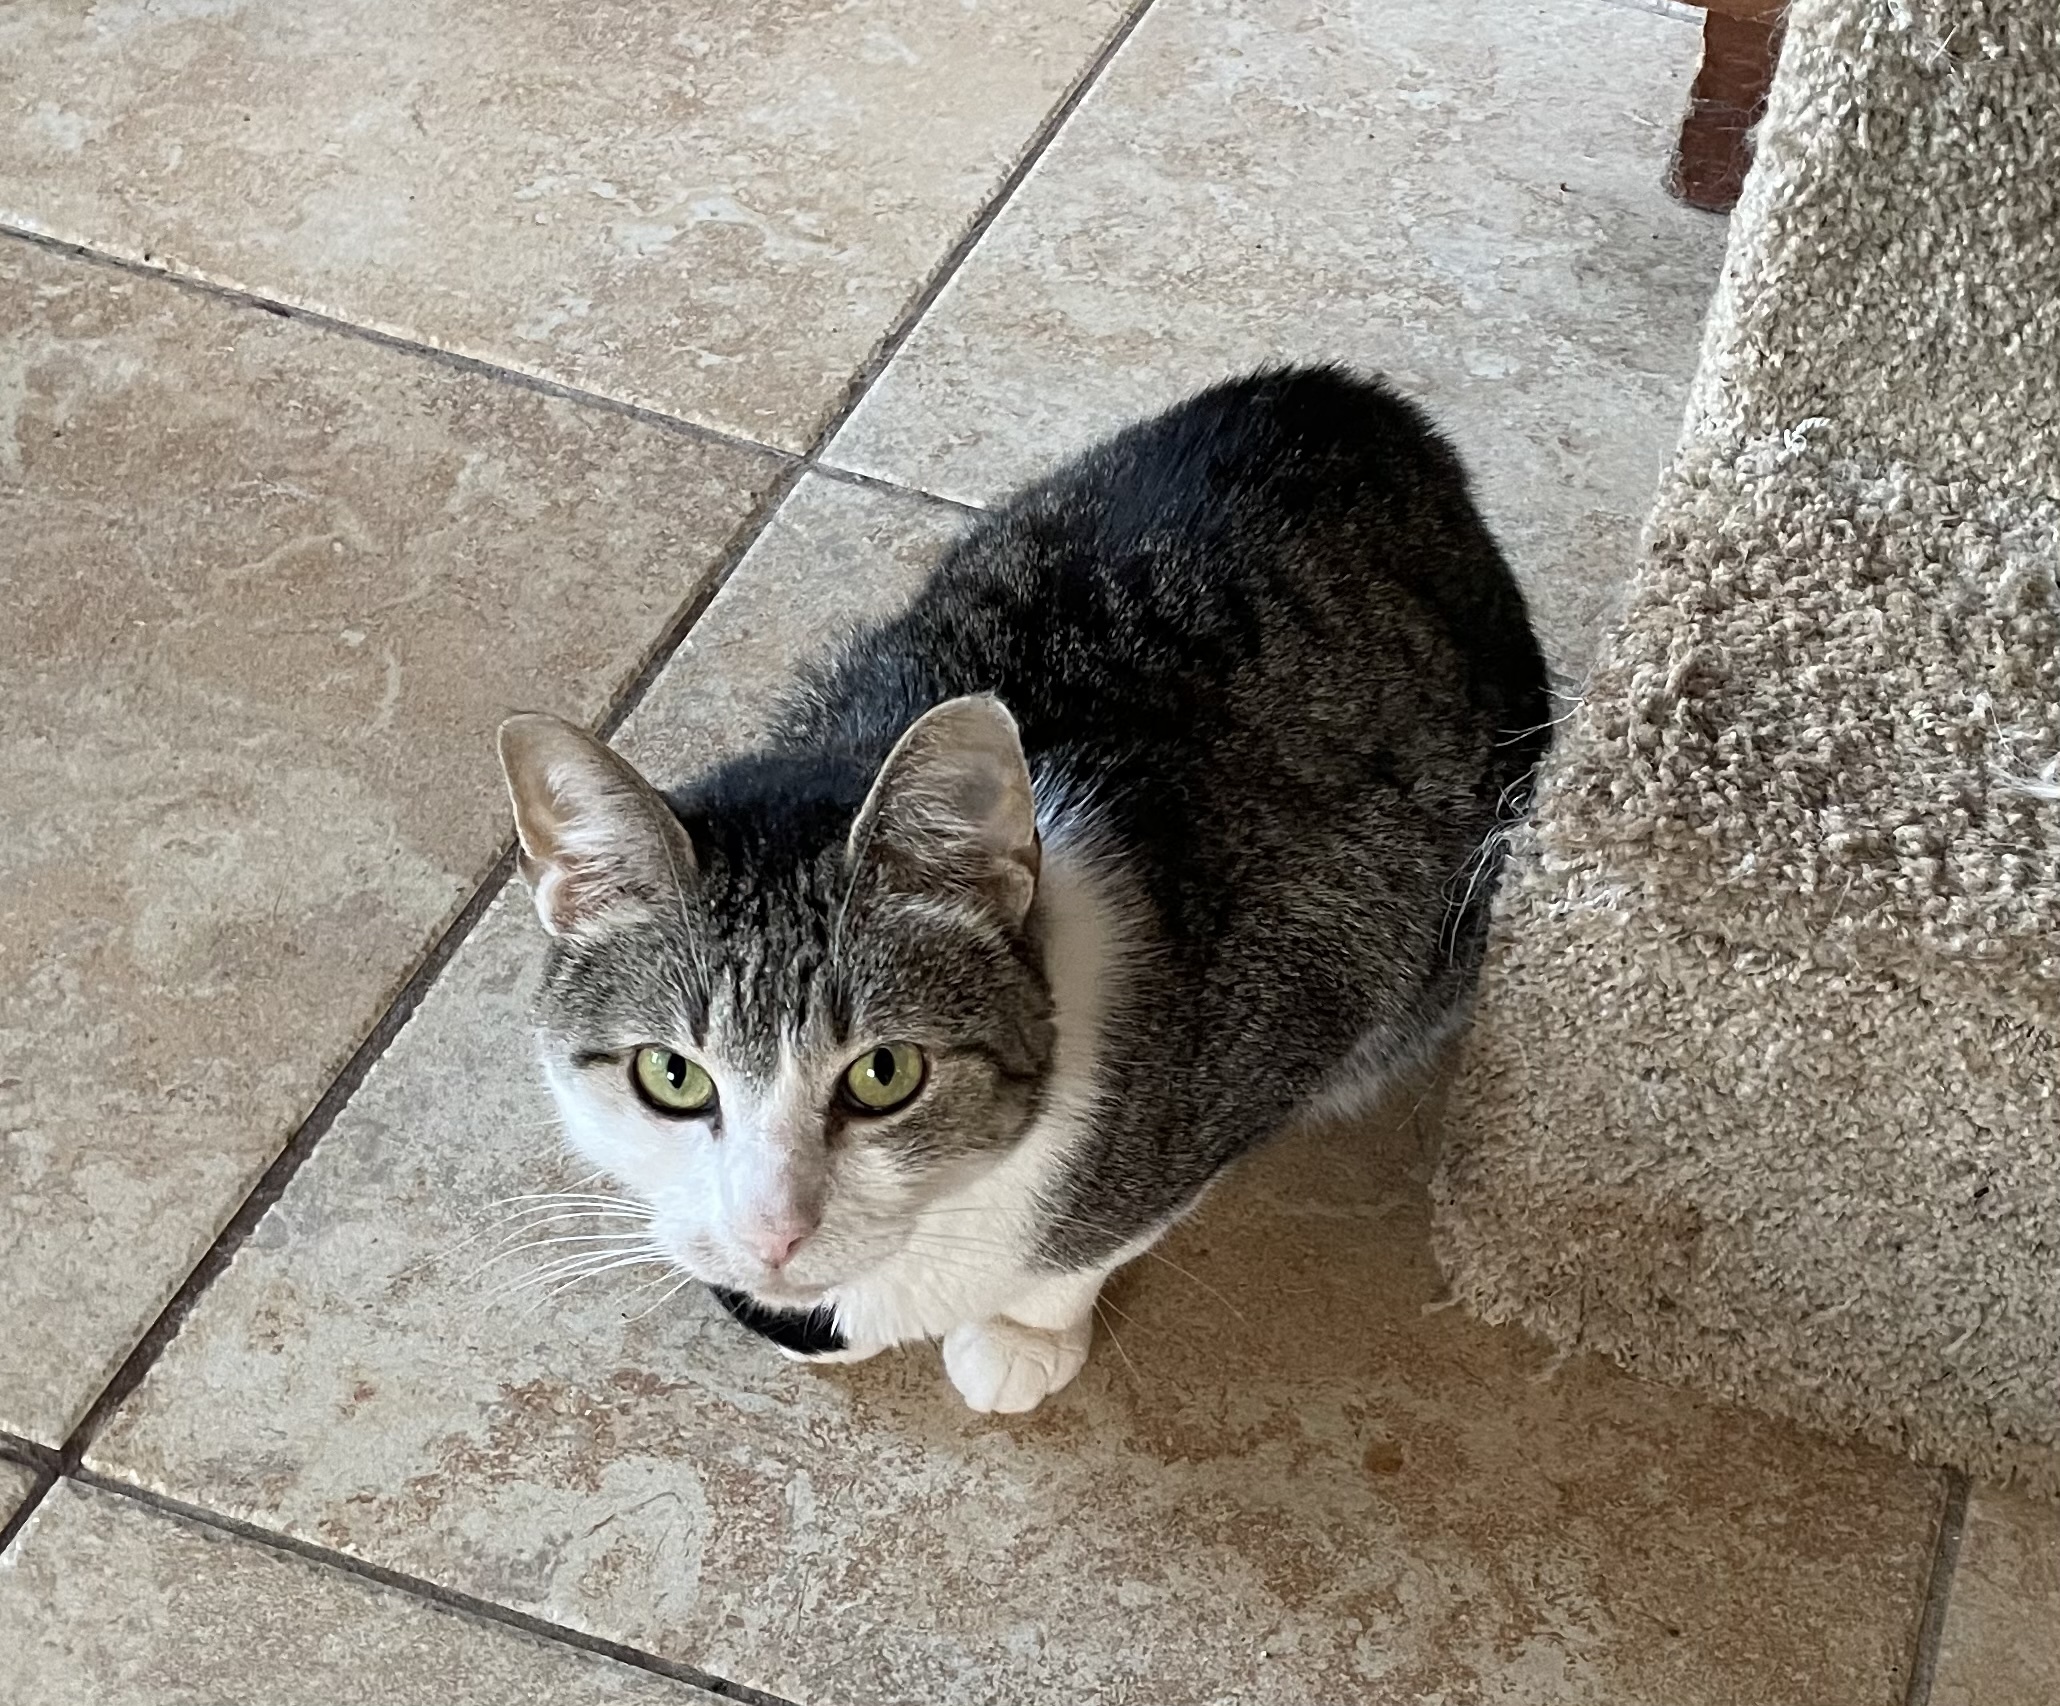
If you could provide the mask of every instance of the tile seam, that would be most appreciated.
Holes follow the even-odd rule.
[[[0,1429],[0,1461],[12,1461],[23,1467],[55,1471],[58,1466],[59,1451],[30,1437]]]
[[[6,1450],[0,1452],[0,1460],[30,1470],[32,1477],[30,1488],[16,1508],[0,1517],[0,1555],[4,1555],[18,1533],[32,1518],[59,1477],[55,1462],[55,1454],[13,1436],[6,1436]]]
[[[1909,1664],[1908,1680],[1901,1706],[1929,1706],[1949,1602],[1965,1532],[1970,1496],[1970,1479],[1957,1469],[1947,1472],[1920,1618]]]
[[[795,451],[692,420],[687,417],[562,382],[483,358],[429,344],[280,300],[243,287],[227,285],[139,261],[92,246],[0,221],[0,237],[78,262],[163,285],[230,306],[309,326],[312,330],[366,344],[484,380],[634,422],[676,436],[792,466],[803,466],[841,483],[909,494],[974,515],[986,513],[984,507],[880,475],[845,468],[820,460],[829,435],[806,451]],[[841,406],[833,424],[840,427],[846,418]]]
[[[961,270],[1147,16],[1156,0],[1132,0],[1115,28],[1064,95],[1033,132],[1018,160],[993,192],[850,382],[842,405],[832,412],[803,461],[814,469],[919,324]]]
[[[63,1478],[95,1491],[118,1497],[164,1515],[344,1574],[475,1619],[605,1658],[643,1672],[702,1689],[713,1696],[751,1706],[793,1706],[792,1702],[619,1642],[453,1589],[428,1578],[380,1565],[354,1555],[180,1500],[90,1469],[73,1468]]]
[[[802,453],[698,422],[685,416],[560,381],[501,362],[436,345],[265,294],[250,287],[219,282],[201,275],[153,263],[0,219],[0,236],[52,253],[236,307],[257,312],[543,396],[630,419],[684,437],[789,462],[798,461]]]
[[[824,461],[813,464],[808,471],[836,483],[862,489],[878,490],[915,498],[956,511],[972,519],[991,513],[987,507],[882,476],[851,469]]]

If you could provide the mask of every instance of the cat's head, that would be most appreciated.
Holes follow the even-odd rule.
[[[653,1238],[695,1277],[789,1307],[809,1304],[901,1250],[921,1206],[1010,1148],[1035,1116],[1052,1063],[1052,999],[1031,928],[1041,860],[1030,780],[1013,719],[990,697],[941,704],[908,729],[870,782],[839,788],[816,767],[770,760],[677,809],[618,755],[572,725],[542,715],[511,718],[499,735],[525,876],[552,944],[535,1011],[545,1070],[575,1148],[653,1211]]]

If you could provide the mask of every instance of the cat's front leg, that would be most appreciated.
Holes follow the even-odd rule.
[[[1053,1276],[1029,1286],[1004,1315],[958,1324],[943,1339],[945,1371],[968,1406],[979,1413],[1025,1413],[1068,1384],[1084,1365],[1092,1335],[1094,1303],[1110,1270],[1098,1269],[1083,1274]]]

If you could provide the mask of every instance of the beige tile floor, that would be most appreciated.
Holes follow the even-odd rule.
[[[1979,1487],[1971,1495],[1943,1619],[1932,1697],[1935,1706],[2028,1706],[2060,1700],[2060,1538],[2060,1522],[2051,1503]]]
[[[0,1457],[0,1524],[4,1524],[14,1516],[18,1509],[31,1498],[37,1483],[37,1476],[33,1468],[28,1464]]]
[[[10,114],[0,219],[59,240],[233,287],[798,450],[805,447],[953,240],[968,228],[1044,118],[1121,22],[1118,0],[761,0],[561,0],[507,7],[448,0],[170,0],[88,5],[22,0],[0,12],[0,103]]]
[[[629,1706],[708,1706],[715,1695],[565,1643],[492,1625],[424,1599],[73,1483],[53,1490],[36,1520],[35,1539],[0,1577],[0,1626],[15,1630],[8,1697],[50,1706],[105,1706],[114,1701],[167,1706],[229,1700],[276,1706],[499,1706],[518,1701],[605,1702]]]
[[[0,1702],[707,1699],[831,1702],[1858,1702],[2028,1706],[2060,1695],[2056,1511],[1627,1378],[1442,1311],[1425,1241],[1421,1111],[1281,1146],[1122,1284],[1088,1373],[1035,1418],[980,1421],[956,1406],[929,1352],[825,1374],[772,1361],[701,1303],[627,1274],[549,1299],[503,1290],[491,1205],[559,1177],[519,1021],[536,947],[523,903],[495,891],[504,839],[488,736],[505,709],[538,703],[610,728],[656,772],[682,775],[749,737],[794,661],[853,618],[901,599],[961,515],[1125,416],[1254,360],[1329,355],[1387,366],[1430,404],[1468,450],[1568,678],[1585,668],[1673,433],[1724,232],[1656,189],[1696,38],[1666,7],[1481,0],[929,0],[670,6],[17,0],[0,23],[0,582],[0,1209],[0,1594]]]
[[[10,619],[0,627],[0,782],[12,822],[0,835],[0,1028],[8,1174],[0,1209],[0,1280],[12,1317],[0,1340],[0,1427],[58,1445],[501,851],[506,825],[486,728],[528,700],[598,719],[721,566],[726,544],[781,472],[771,455],[645,423],[15,241],[0,249],[0,390]]]

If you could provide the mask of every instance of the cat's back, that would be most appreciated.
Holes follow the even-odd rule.
[[[949,550],[906,614],[864,637],[817,686],[794,734],[876,758],[923,709],[962,692],[995,692],[1012,709],[1032,758],[1090,765],[1098,787],[1190,784],[1203,769],[1219,802],[1242,764],[1299,771],[1321,794],[1322,771],[1343,787],[1367,764],[1464,763],[1458,750],[1545,723],[1544,674],[1520,593],[1473,506],[1459,461],[1415,408],[1377,383],[1329,367],[1266,372],[1218,386],[1105,442],[983,519]]]
[[[860,636],[804,689],[777,744],[789,762],[834,766],[853,803],[900,734],[933,705],[969,693],[995,693],[1016,717],[1050,845],[1092,848],[1081,864],[1125,918],[1121,1005],[1099,1018],[1102,1112],[1053,1188],[1055,1262],[1102,1256],[1122,1237],[1075,1238],[1066,1227],[1155,1224],[1294,1110],[1386,1076],[1442,1035],[1478,964],[1499,838],[1548,739],[1547,678],[1519,588],[1472,503],[1459,461],[1413,408],[1374,383],[1331,370],[1297,370],[1236,380],[1112,438],[983,519],[949,550],[907,611]],[[1264,1070],[1226,1081],[1224,1061],[1264,1062]]]

